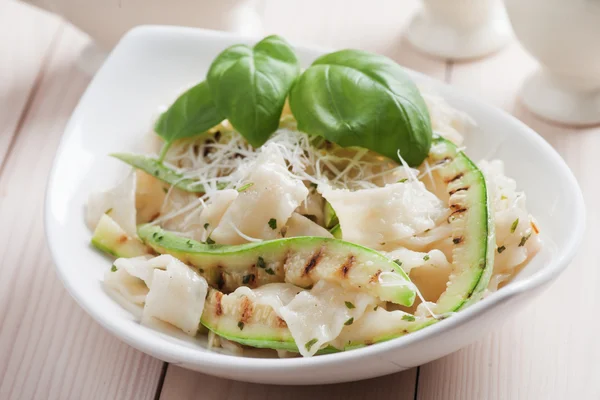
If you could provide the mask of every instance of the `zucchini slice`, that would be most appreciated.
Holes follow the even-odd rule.
[[[378,252],[358,245],[330,238],[303,236],[236,245],[214,245],[204,244],[169,233],[156,226],[145,225],[138,228],[138,235],[146,244],[160,254],[170,254],[187,264],[197,268],[210,284],[225,292],[231,292],[241,286],[258,287],[268,283],[281,282],[288,282],[300,287],[307,288],[320,280],[336,281],[344,288],[364,292],[382,300],[408,306],[412,305],[416,295],[413,284],[403,270],[394,262]],[[394,277],[400,283],[392,286],[381,284],[379,276],[384,271]]]
[[[143,155],[127,153],[116,153],[110,155],[115,158],[116,158],[137,169],[139,169],[155,177],[160,180],[187,192],[198,193],[204,193],[206,188],[195,179],[188,178],[184,178],[183,174],[165,165],[157,159]],[[223,189],[226,185],[217,183],[217,189]]]
[[[109,215],[104,214],[99,221],[95,229],[91,242],[93,246],[110,255],[119,258],[123,257],[127,258],[150,254],[149,249],[137,238],[130,237]]]
[[[457,311],[479,300],[487,287],[493,270],[495,246],[495,230],[492,213],[491,199],[488,193],[484,175],[470,159],[451,142],[438,136],[434,141],[430,150],[429,161],[431,165],[441,165],[437,172],[447,185],[447,191],[449,195],[449,208],[453,211],[448,220],[452,229],[453,250],[452,264],[453,268],[447,288],[438,300],[435,309],[438,314]]]
[[[209,289],[201,319],[201,324],[221,337],[248,346],[284,350],[297,352],[298,350],[294,340],[284,320],[279,317],[271,306],[264,304],[258,304],[245,296],[226,295],[216,289]]]

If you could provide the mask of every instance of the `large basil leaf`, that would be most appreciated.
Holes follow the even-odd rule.
[[[322,136],[342,146],[360,146],[397,160],[397,151],[410,166],[417,166],[425,159],[431,146],[432,132],[430,117],[425,103],[416,86],[399,65],[386,57],[356,50],[343,50],[320,57],[299,77],[290,93],[290,106],[298,124],[298,129],[305,132]]]
[[[249,143],[256,147],[261,146],[278,127],[281,114],[288,93],[299,72],[298,60],[293,50],[283,38],[274,35],[265,38],[252,48],[246,45],[234,45],[223,51],[213,62],[208,72],[207,79],[213,98],[220,112],[222,112],[237,131],[244,136]]]
[[[208,85],[205,80],[185,92],[177,98],[175,102],[160,116],[155,125],[155,132],[164,139],[165,145],[161,154],[161,161],[169,146],[176,140],[193,136],[202,133],[218,124],[226,118],[218,110],[213,102]]]

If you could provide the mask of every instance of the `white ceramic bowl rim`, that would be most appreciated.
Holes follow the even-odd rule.
[[[105,319],[81,293],[77,291],[62,269],[57,267],[58,276],[70,294],[84,310],[105,328],[130,345],[142,351],[155,355],[164,360],[177,360],[184,363],[197,364],[221,369],[231,367],[251,369],[258,374],[278,369],[292,370],[331,366],[367,356],[383,356],[392,349],[407,347],[416,342],[426,338],[440,335],[482,314],[493,305],[503,303],[518,294],[544,285],[559,275],[573,258],[583,236],[585,228],[585,207],[582,194],[574,176],[557,152],[541,137],[526,125],[495,107],[486,105],[487,112],[503,118],[510,118],[510,122],[528,135],[546,153],[551,157],[553,162],[561,166],[562,176],[558,177],[573,194],[575,206],[572,211],[573,224],[576,228],[562,249],[547,266],[525,279],[511,284],[492,294],[487,298],[447,319],[421,330],[396,339],[353,350],[307,358],[288,358],[280,359],[248,358],[212,352],[195,352],[150,335],[137,335],[130,332],[116,319]],[[201,29],[164,26],[142,26],[133,29],[124,36],[117,48],[125,38],[142,33],[148,30],[190,34],[205,34],[231,38],[245,43],[249,39],[222,32],[206,31]],[[71,120],[67,126],[66,133],[61,140],[47,186],[45,213],[45,229],[47,236],[52,231],[48,196],[56,178],[56,163],[62,149],[69,140],[74,131],[72,127],[75,121]],[[76,115],[95,83],[93,79],[72,115]],[[50,244],[51,253],[55,261],[61,259]],[[298,49],[319,49],[315,46],[294,46]],[[463,98],[475,102],[471,96],[460,94]],[[456,88],[450,88],[453,93],[461,93]],[[410,71],[416,75],[424,76],[418,72]]]

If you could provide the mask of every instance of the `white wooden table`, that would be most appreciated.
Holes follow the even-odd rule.
[[[378,0],[370,2],[355,0],[292,0],[288,1],[266,0],[264,15],[268,31],[280,33],[290,40],[335,47],[354,47],[382,53],[405,65],[454,85],[512,113],[539,132],[561,153],[580,181],[588,207],[588,229],[583,247],[569,269],[549,290],[522,313],[509,317],[503,328],[468,347],[445,358],[402,373],[361,382],[315,387],[280,387],[228,381],[181,369],[136,351],[108,334],[76,305],[58,281],[44,238],[42,212],[46,180],[55,150],[71,112],[90,80],[75,64],[81,50],[89,39],[60,19],[11,0],[0,1],[0,399],[194,399],[297,399],[301,398],[438,399],[600,399],[600,341],[597,337],[600,324],[596,316],[600,302],[599,256],[593,251],[600,234],[598,171],[600,167],[600,128],[576,129],[551,125],[534,117],[518,103],[517,92],[520,83],[535,65],[516,42],[493,57],[469,63],[457,63],[431,59],[417,53],[403,40],[402,33],[417,1]]]

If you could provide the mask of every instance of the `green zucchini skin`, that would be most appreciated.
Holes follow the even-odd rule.
[[[350,327],[346,328],[347,332],[342,331],[344,342],[335,344],[340,348],[330,346],[320,351],[329,352],[354,349],[394,339],[429,326],[447,317],[448,313],[460,310],[479,300],[483,292],[487,288],[493,268],[495,238],[491,207],[484,176],[471,160],[452,143],[442,138],[436,137],[433,141],[433,146],[429,158],[431,164],[444,165],[438,170],[447,185],[450,208],[454,211],[448,220],[452,227],[454,245],[453,256],[454,277],[446,290],[439,299],[435,310],[437,314],[445,314],[438,317],[419,318],[414,321],[406,321],[395,315],[386,328],[371,325],[363,320],[367,314]],[[285,326],[285,322],[278,318],[274,310],[266,305],[254,306],[249,299],[228,297],[214,290],[210,294],[201,323],[217,334],[233,341],[249,346],[294,351],[298,351],[289,331]],[[216,301],[217,297],[224,302],[217,313]],[[384,309],[366,313],[388,313]],[[244,322],[243,329],[239,329],[238,325],[240,321]],[[394,312],[383,316],[387,321]]]
[[[194,193],[204,193],[205,189],[203,185],[198,183],[198,181],[194,179],[184,178],[184,175],[168,167],[157,159],[143,155],[127,153],[116,153],[111,155],[111,156],[120,160],[137,169],[139,169],[155,177],[160,180],[176,187],[184,191]],[[221,189],[226,186],[223,184],[217,184],[217,188]]]
[[[91,240],[91,244],[98,249],[114,257],[118,258],[122,257],[127,258],[135,257],[150,254],[149,250],[138,238],[130,237],[109,215],[104,214],[99,221],[95,229]]]
[[[330,229],[330,233],[337,239],[342,239],[342,232],[340,224],[339,223],[334,226],[334,227]]]
[[[433,142],[429,158],[430,165],[442,165],[438,172],[446,184],[449,197],[449,206],[452,212],[448,220],[452,228],[453,244],[453,270],[446,290],[437,301],[436,310],[438,314],[458,311],[478,301],[487,287],[493,270],[495,247],[495,229],[492,214],[493,210],[484,175],[475,164],[451,142],[438,136]]]
[[[355,244],[335,239],[309,236],[288,238],[238,245],[213,245],[200,243],[166,232],[159,227],[150,225],[144,225],[138,228],[138,234],[144,243],[160,254],[169,254],[194,267],[206,278],[209,284],[228,294],[241,286],[258,287],[268,283],[288,282],[300,287],[307,288],[322,279],[333,281],[350,290],[359,290],[385,301],[408,306],[413,304],[416,294],[413,286],[405,272],[394,262],[378,252]],[[379,283],[379,275],[384,271],[397,273],[400,278],[406,281],[407,285],[386,286]]]
[[[339,225],[339,220],[335,211],[329,202],[325,201],[324,210],[325,227],[328,229],[332,229],[333,228],[337,225]]]

